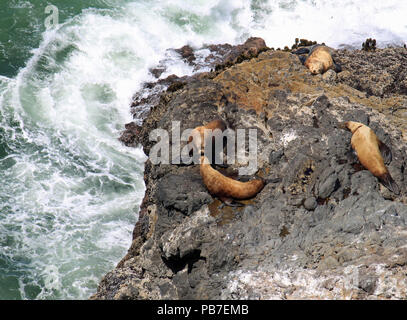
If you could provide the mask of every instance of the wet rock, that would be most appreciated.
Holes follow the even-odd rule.
[[[140,133],[141,129],[141,127],[137,125],[133,122],[132,122],[125,125],[125,131],[123,131],[119,139],[121,141],[126,145],[129,146],[136,147],[138,142],[137,143],[137,138]]]
[[[196,59],[193,48],[188,45],[186,45],[178,49],[175,49],[175,51],[181,55],[181,57],[189,63],[192,64]]]
[[[154,77],[158,79],[159,77],[160,79],[160,76],[164,73],[165,69],[164,67],[156,67],[158,68],[154,68],[150,69],[150,71],[154,76]]]
[[[216,66],[216,70],[221,70],[228,67],[232,65],[257,56],[262,52],[268,49],[265,42],[262,38],[252,37],[248,39],[244,44],[231,47],[231,49],[222,62]]]

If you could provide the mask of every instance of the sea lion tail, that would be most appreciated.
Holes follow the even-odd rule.
[[[383,158],[385,164],[387,165],[391,163],[392,159],[392,154],[391,150],[388,146],[378,139],[377,138],[379,149]]]
[[[333,63],[334,67],[334,71],[337,73],[342,72],[342,68],[341,64],[340,64],[335,61],[336,60],[332,58]]]
[[[400,194],[400,188],[391,176],[388,172],[379,177],[379,181],[387,188],[395,194],[398,195]]]

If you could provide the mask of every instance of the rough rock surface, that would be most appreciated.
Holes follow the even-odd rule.
[[[234,58],[211,72],[182,79],[182,84],[161,93],[159,97],[147,98],[153,106],[141,126],[128,124],[121,140],[131,147],[141,144],[147,156],[154,142],[149,142],[149,133],[157,127],[171,131],[171,121],[181,121],[181,130],[195,127],[219,117],[223,118],[231,128],[257,129],[258,157],[258,175],[270,181],[254,199],[244,201],[245,206],[236,208],[224,206],[210,195],[203,184],[196,165],[154,165],[148,160],[145,166],[146,193],[134,232],[131,248],[118,266],[104,277],[92,299],[401,299],[407,298],[407,252],[406,141],[407,101],[406,97],[407,51],[402,48],[379,49],[374,52],[337,50],[334,57],[341,62],[344,71],[338,74],[312,76],[295,55],[286,52],[263,49],[248,49],[241,60]],[[337,127],[342,120],[358,121],[369,125],[392,150],[394,158],[388,167],[391,174],[402,190],[401,195],[396,196],[382,186],[374,176],[360,165],[350,146],[351,134]]]

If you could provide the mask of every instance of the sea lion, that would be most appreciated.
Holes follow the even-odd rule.
[[[292,53],[298,55],[308,53],[307,57],[303,56],[299,56],[300,61],[310,70],[312,74],[324,74],[327,70],[332,69],[337,72],[341,72],[342,70],[341,66],[334,61],[331,54],[331,49],[324,45],[316,45],[311,48],[302,48]]]
[[[206,130],[212,130],[213,135],[211,135],[212,139],[212,153],[213,159],[212,163],[215,163],[215,159],[216,149],[215,151],[216,144],[215,146],[216,137],[218,137],[217,133],[213,130],[219,129],[222,134],[227,128],[226,122],[221,119],[216,119],[203,126],[199,126],[192,130],[191,135],[188,140],[188,143],[193,142],[193,147],[197,152],[199,156],[203,154],[206,143],[204,134]],[[193,150],[190,150],[190,156],[191,156]],[[200,141],[200,145],[198,145],[199,143]],[[216,150],[219,151],[221,150]]]
[[[392,156],[390,148],[383,143],[369,127],[359,122],[347,121],[340,124],[339,127],[347,129],[352,133],[351,144],[352,148],[354,149],[361,164],[379,179],[379,180],[384,186],[397,195],[400,194],[400,190],[398,186],[391,176],[385,164],[391,163]]]
[[[229,205],[236,205],[232,199],[243,200],[252,198],[263,189],[265,182],[261,179],[256,179],[246,182],[241,182],[225,176],[213,168],[212,167],[207,157],[201,155],[200,162],[200,173],[204,183],[210,194],[219,198],[220,200]]]

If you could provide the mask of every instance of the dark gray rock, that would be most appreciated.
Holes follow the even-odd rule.
[[[310,211],[315,209],[316,208],[318,204],[315,198],[313,197],[309,197],[311,198],[307,198],[304,203],[304,207],[308,210]]]
[[[336,188],[337,190],[339,182],[337,174],[332,170],[328,167],[328,173],[323,174],[319,185],[318,195],[321,199],[325,199],[329,197]]]
[[[188,215],[202,207],[204,205],[212,202],[212,197],[210,196],[202,183],[199,175],[171,175],[166,176],[162,179],[159,182],[157,190],[157,198],[167,210],[175,209],[186,215]]]
[[[277,164],[283,156],[284,155],[284,151],[282,150],[278,150],[276,151],[272,151],[270,154],[269,159],[269,163],[272,164]]]

